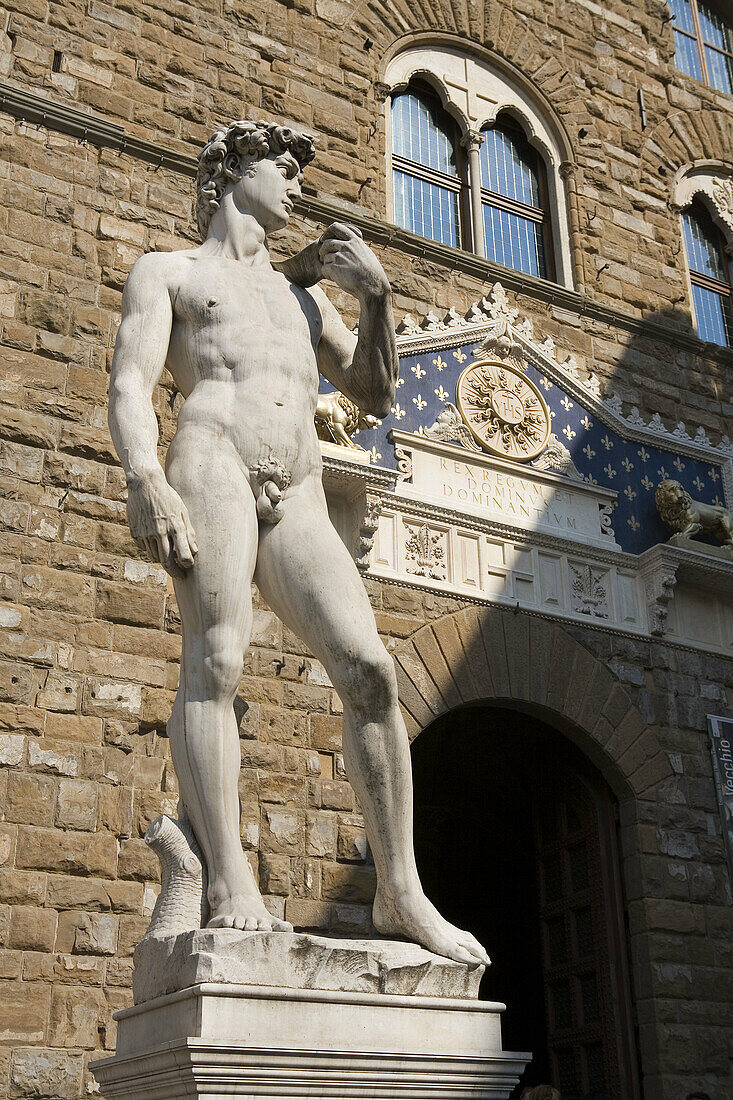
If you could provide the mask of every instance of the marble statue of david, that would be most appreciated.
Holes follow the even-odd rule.
[[[343,750],[348,774],[362,809],[379,879],[372,920],[380,932],[413,940],[436,953],[474,965],[489,961],[476,939],[445,921],[422,892],[413,853],[411,769],[407,735],[398,706],[394,666],[377,634],[374,617],[356,566],[328,518],[314,417],[320,373],[366,412],[382,418],[391,408],[398,372],[389,281],[357,230],[334,222],[315,243],[277,268],[270,260],[267,236],[286,226],[300,192],[303,169],[314,156],[312,138],[273,123],[240,121],[214,133],[199,157],[196,210],[203,245],[189,250],[144,255],[128,277],[111,373],[109,424],[128,482],[128,521],[135,540],[172,575],[184,629],[180,683],[168,729],[182,800],[208,865],[209,927],[290,931],[292,926],[268,913],[240,842],[238,791],[240,748],[234,705],[252,625],[250,583],[253,578],[267,603],[320,659],[344,703]],[[156,456],[158,433],[151,395],[165,366],[185,399],[163,471]],[[360,302],[358,338],[350,332],[316,281],[326,277]]]

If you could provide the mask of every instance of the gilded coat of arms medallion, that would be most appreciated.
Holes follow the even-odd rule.
[[[547,445],[551,426],[549,410],[539,390],[520,370],[505,361],[485,359],[473,364],[461,373],[457,386],[457,404],[463,419],[478,442],[484,449],[497,456],[520,461],[528,461],[539,455]]]

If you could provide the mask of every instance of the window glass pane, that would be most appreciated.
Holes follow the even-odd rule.
[[[546,277],[546,263],[541,224],[531,220],[485,203],[483,209],[485,248],[487,258],[524,273]]]
[[[728,297],[693,283],[692,288],[693,304],[697,331],[700,339],[723,346],[730,345],[730,305]]]
[[[436,101],[409,92],[392,99],[392,116],[393,153],[420,164],[453,176],[457,175],[454,147],[450,137],[450,122]]]
[[[496,127],[483,131],[484,141],[480,150],[481,176],[482,186],[491,191],[540,209],[539,177],[536,152],[529,144],[523,134],[516,130]]]
[[[678,70],[702,81],[702,72],[696,39],[691,38],[675,30],[674,38],[675,42],[675,55],[674,64]]]
[[[396,224],[417,234],[455,247],[459,247],[458,218],[458,193],[395,169],[393,174],[395,217]]]
[[[686,253],[688,265],[691,271],[706,275],[725,282],[729,282],[719,243],[719,235],[709,213],[705,207],[699,204],[683,213],[683,227]]]
[[[705,3],[698,3],[698,10],[703,39],[705,43],[730,52],[733,51],[733,39],[730,28],[719,14]]]
[[[676,27],[687,31],[691,34],[695,35],[695,30],[690,0],[669,0],[669,7]]]
[[[706,46],[705,51],[711,86],[727,94],[733,92],[733,60],[725,54]]]

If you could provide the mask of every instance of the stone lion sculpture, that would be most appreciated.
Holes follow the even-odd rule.
[[[374,429],[379,422],[376,417],[362,412],[354,402],[338,391],[318,395],[315,417],[316,427],[319,438],[356,450],[365,450],[350,437],[358,431]]]
[[[733,516],[725,507],[693,500],[690,495],[678,481],[665,479],[658,486],[655,496],[657,506],[660,516],[664,522],[683,537],[690,538],[701,533],[709,534],[725,545],[733,548]]]

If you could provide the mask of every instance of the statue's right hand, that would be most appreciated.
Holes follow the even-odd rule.
[[[146,551],[153,560],[162,564],[168,573],[173,574],[176,568],[186,570],[192,567],[198,549],[194,530],[186,507],[179,495],[168,482],[161,470],[159,475],[128,480],[127,516],[131,533],[137,544]]]

